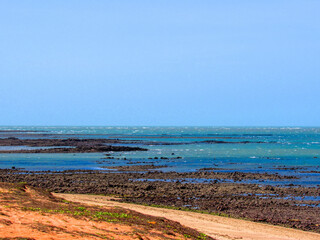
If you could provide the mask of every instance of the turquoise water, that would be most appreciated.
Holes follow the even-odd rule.
[[[302,177],[301,184],[315,185],[320,184],[320,173],[312,173],[308,171],[320,171],[320,128],[297,128],[275,127],[252,128],[204,127],[7,127],[0,127],[0,138],[4,138],[16,133],[18,138],[116,138],[124,140],[141,140],[149,144],[135,144],[150,149],[146,152],[135,152],[113,153],[114,156],[121,159],[110,160],[100,164],[101,158],[105,157],[103,153],[67,154],[0,154],[0,168],[9,168],[13,166],[30,170],[55,170],[78,169],[99,169],[103,166],[114,166],[132,164],[136,162],[144,162],[138,164],[146,164],[154,162],[155,165],[168,165],[161,171],[196,171],[201,168],[213,167],[225,171],[274,172],[281,174],[294,174]],[[206,140],[224,141],[232,143],[207,144]],[[30,131],[27,136],[24,132],[1,132],[2,130],[21,131]],[[151,160],[147,158],[164,157],[170,158],[165,160]],[[238,143],[248,141],[249,143]]]

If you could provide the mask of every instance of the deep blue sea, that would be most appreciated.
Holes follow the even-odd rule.
[[[198,169],[214,167],[221,171],[266,172],[300,176],[300,179],[280,182],[283,184],[297,184],[309,186],[320,186],[320,128],[286,127],[84,127],[8,127],[2,126],[0,130],[8,130],[29,131],[26,138],[100,138],[130,140],[141,140],[149,142],[148,146],[142,145],[140,147],[149,148],[148,152],[133,152],[111,153],[119,159],[98,164],[102,157],[106,157],[104,153],[30,154],[0,154],[0,168],[9,168],[13,166],[30,170],[56,170],[79,169],[99,169],[103,166],[118,166],[136,162],[144,162],[138,164],[147,164],[154,161],[147,158],[162,157],[170,158],[164,162],[157,160],[154,165],[168,165],[167,169],[162,167],[161,171],[177,171],[181,172],[194,171]],[[12,147],[2,146],[0,149],[26,149],[26,146]],[[208,144],[207,140],[234,142],[230,143]],[[13,133],[1,132],[0,138],[5,138]],[[175,145],[168,145],[164,143],[178,143]],[[182,157],[174,160],[172,156]],[[250,143],[237,143],[245,141]],[[19,138],[25,138],[22,134]]]

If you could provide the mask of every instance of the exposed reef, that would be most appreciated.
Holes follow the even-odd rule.
[[[9,150],[4,150],[0,151],[0,153],[80,153],[99,152],[122,151],[147,151],[147,149],[138,147],[120,146],[114,146],[111,144],[116,144],[123,143],[122,141],[114,139],[79,139],[75,138],[61,139],[20,139],[13,137],[8,138],[0,139],[0,146],[20,146],[37,147],[37,149],[31,149]]]

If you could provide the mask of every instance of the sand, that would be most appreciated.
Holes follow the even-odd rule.
[[[63,199],[87,204],[120,207],[130,209],[141,213],[160,217],[164,217],[171,220],[180,222],[182,225],[193,228],[214,238],[220,240],[240,239],[245,240],[299,240],[320,240],[320,234],[271,225],[242,220],[223,217],[206,214],[159,208],[145,206],[133,204],[123,203],[115,201],[109,197],[96,195],[74,194],[57,194],[56,192],[55,196],[65,198]]]
[[[135,211],[116,207],[90,206],[84,204],[67,201],[55,198],[47,191],[40,189],[31,188],[25,184],[9,184],[0,182],[0,239],[5,240],[13,239],[20,240],[36,240],[40,239],[61,240],[77,239],[93,240],[97,239],[120,240],[138,239],[143,240],[182,240],[187,236],[191,239],[198,239],[202,234],[190,228],[183,227],[181,224],[163,218],[159,218],[148,215],[144,215]]]

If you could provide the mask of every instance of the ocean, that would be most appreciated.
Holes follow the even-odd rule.
[[[86,126],[80,127],[23,127],[1,126],[0,131],[0,139],[12,136],[22,138],[95,138],[117,139],[135,141],[128,145],[146,148],[150,151],[124,152],[109,153],[116,159],[102,161],[106,153],[27,153],[18,153],[0,154],[0,168],[19,168],[38,171],[51,170],[59,171],[80,169],[105,170],[109,167],[128,165],[135,165],[152,164],[167,167],[158,169],[164,171],[191,172],[204,168],[211,168],[215,171],[228,171],[270,173],[299,176],[299,179],[288,179],[281,181],[267,181],[267,184],[284,185],[320,186],[320,128],[314,127],[183,127],[90,127]],[[1,146],[0,150],[34,149],[27,146]]]

